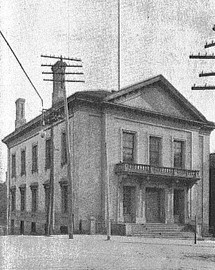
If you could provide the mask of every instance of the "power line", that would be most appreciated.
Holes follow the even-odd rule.
[[[0,33],[6,43],[10,49],[16,59],[24,73],[34,89],[39,97],[41,101],[42,107],[43,109],[43,100],[36,88],[30,78],[25,70],[22,65],[15,53],[10,45],[3,34],[1,30]]]

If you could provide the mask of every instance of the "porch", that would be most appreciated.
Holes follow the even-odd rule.
[[[190,203],[190,196],[188,196],[190,189],[199,179],[199,171],[180,169],[165,167],[158,167],[141,164],[136,164],[120,163],[115,166],[115,171],[118,177],[117,216],[117,223],[128,223],[145,224],[150,223],[177,224],[182,225],[188,222],[190,215],[188,206]]]

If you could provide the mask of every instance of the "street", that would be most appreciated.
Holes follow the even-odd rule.
[[[215,242],[211,241],[199,241],[195,246],[192,240],[159,239],[152,238],[130,237],[112,236],[110,241],[107,241],[105,235],[74,235],[74,240],[69,240],[66,234],[61,236],[53,236],[49,237],[41,236],[4,236],[0,237],[0,261],[1,269],[60,269],[86,269],[90,270],[111,269],[165,269],[169,270],[175,269],[179,270],[186,269],[215,269]]]

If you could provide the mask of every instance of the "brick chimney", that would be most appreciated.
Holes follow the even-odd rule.
[[[65,75],[66,63],[61,60],[59,60],[52,66],[53,76],[53,86],[52,101],[52,105],[54,105],[58,103],[59,101],[63,100],[63,93],[65,85]]]
[[[26,123],[25,114],[25,99],[21,98],[17,99],[15,103],[16,103],[16,112],[15,129],[16,129],[25,124]]]

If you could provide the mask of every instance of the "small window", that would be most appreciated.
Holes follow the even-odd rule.
[[[62,213],[68,213],[68,185],[63,185],[61,186],[62,200]]]
[[[20,203],[20,208],[21,212],[25,211],[26,203],[26,188],[20,188],[20,194],[21,198]]]
[[[50,169],[51,163],[51,139],[47,139],[46,142],[46,146],[45,161],[45,169]]]
[[[134,145],[135,135],[134,133],[124,132],[123,133],[123,162],[132,163],[134,163]]]
[[[155,166],[161,166],[161,138],[157,137],[150,136],[150,144],[149,149],[150,161],[150,165]]]
[[[174,140],[174,168],[182,168],[184,167],[183,152],[183,148],[184,142],[182,141]]]
[[[61,162],[62,166],[66,164],[67,162],[67,154],[66,139],[66,133],[64,132],[62,133],[61,142]]]
[[[26,152],[27,151],[23,150],[21,152],[21,176],[26,174]]]
[[[37,145],[33,145],[32,148],[32,173],[35,172],[39,171],[38,170],[38,147]]]
[[[38,188],[37,187],[33,187],[32,189],[31,187],[32,195],[32,212],[36,212],[37,210],[38,204],[37,199],[38,201]]]
[[[16,156],[14,153],[12,156],[12,175],[10,176],[15,177],[16,177]]]

